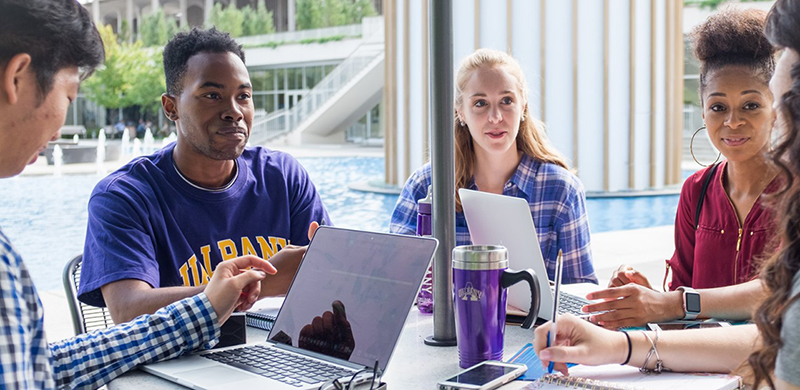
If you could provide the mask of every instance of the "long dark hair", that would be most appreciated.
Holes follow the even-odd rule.
[[[760,275],[761,280],[767,291],[765,300],[755,311],[754,318],[763,342],[762,347],[749,356],[748,361],[754,372],[754,389],[764,380],[774,389],[772,377],[778,351],[782,347],[781,334],[783,314],[797,298],[790,300],[794,276],[800,269],[800,62],[793,64],[790,72],[791,82],[791,89],[782,96],[775,96],[776,101],[780,102],[778,109],[787,118],[784,129],[779,129],[782,138],[772,153],[773,162],[779,168],[785,184],[781,191],[776,194],[778,201],[778,215],[782,215],[778,224],[782,246],[780,250],[763,265]],[[778,47],[788,48],[800,53],[800,0],[777,0],[767,18],[765,33],[772,44]]]

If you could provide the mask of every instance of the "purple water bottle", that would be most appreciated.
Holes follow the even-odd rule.
[[[455,302],[454,306],[459,363],[462,368],[466,368],[486,360],[503,360],[504,331],[506,315],[507,288],[523,280],[528,282],[531,292],[531,307],[521,327],[530,329],[538,315],[540,303],[538,279],[532,269],[513,271],[508,269],[508,254],[505,247],[492,245],[482,246],[465,245],[456,247],[452,254],[454,297]]]
[[[432,233],[432,189],[429,185],[426,197],[418,201],[417,231],[416,232],[417,236],[431,237]],[[432,313],[433,309],[432,280],[433,280],[432,271],[432,265],[430,265],[426,273],[416,300],[417,306],[420,311],[424,313]]]

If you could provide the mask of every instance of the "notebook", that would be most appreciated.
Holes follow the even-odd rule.
[[[284,297],[270,297],[259,300],[255,303],[253,307],[245,312],[245,325],[257,328],[270,331],[277,317],[277,315],[284,301]]]
[[[660,374],[645,374],[640,372],[638,368],[613,364],[597,366],[569,365],[570,376],[564,376],[559,373],[547,374],[540,361],[533,351],[533,346],[529,342],[507,362],[526,364],[530,368],[520,379],[533,382],[522,389],[535,390],[562,389],[566,388],[577,389],[616,390],[650,389],[654,390],[681,389],[705,389],[734,390],[742,388],[741,378],[733,375],[715,374],[680,373],[664,372]]]
[[[192,354],[182,358],[142,366],[143,370],[184,386],[197,389],[216,389],[247,388],[276,390],[317,389],[324,382],[334,378],[349,377],[364,369],[371,371],[363,377],[372,378],[371,369],[377,364],[379,374],[385,370],[437,245],[436,239],[352,230],[323,226],[318,229],[307,250],[266,341],[261,343]]]
[[[472,242],[476,245],[503,245],[508,249],[509,268],[516,270],[532,268],[539,280],[540,296],[539,322],[552,320],[554,295],[551,288],[545,264],[528,203],[526,199],[471,190],[462,188],[459,192],[465,217],[468,225]],[[527,284],[521,283],[508,288],[508,312],[513,315],[526,315],[530,305],[530,290]],[[582,297],[562,292],[560,296],[559,313],[572,313],[577,316],[585,316],[579,309],[590,302]]]

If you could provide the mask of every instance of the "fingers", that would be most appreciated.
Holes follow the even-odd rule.
[[[648,288],[652,288],[651,287],[650,283],[646,276],[645,276],[640,272],[636,270],[630,270],[625,272],[625,277],[633,283],[644,286]]]
[[[229,267],[233,265],[239,269],[251,268],[256,268],[262,270],[268,274],[273,274],[277,273],[277,269],[268,261],[256,256],[250,255],[246,255],[244,256],[225,261],[219,264],[217,267],[218,268],[222,266],[227,266]]]
[[[586,305],[581,308],[582,312],[587,313],[591,313],[607,311],[625,309],[629,309],[632,305],[628,302],[629,298],[622,298],[620,299],[610,300]]]
[[[339,300],[335,300],[332,304],[333,314],[338,318],[340,318],[346,320],[346,315],[345,308],[344,304],[340,301]]]
[[[610,288],[602,290],[595,291],[587,294],[586,298],[590,300],[608,299],[606,300],[622,298],[629,296],[635,291],[635,287],[630,285],[625,285],[625,286]]]
[[[312,240],[314,235],[316,231],[319,227],[320,225],[318,222],[314,221],[313,220],[309,226],[308,233],[308,239],[311,240]]]

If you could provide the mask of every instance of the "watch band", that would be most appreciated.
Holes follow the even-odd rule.
[[[683,318],[685,320],[693,320],[697,318],[701,312],[700,307],[700,295],[697,291],[690,287],[681,286],[677,288],[677,289],[682,291],[683,308],[685,314]],[[696,310],[695,310],[689,306],[694,306],[688,302],[690,301],[696,303]]]

